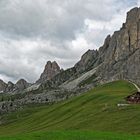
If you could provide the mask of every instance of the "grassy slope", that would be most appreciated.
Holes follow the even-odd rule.
[[[86,131],[84,130],[93,131],[109,131],[131,133],[136,134],[140,133],[140,105],[132,105],[124,107],[117,107],[117,104],[124,102],[124,98],[131,93],[136,90],[133,85],[125,81],[117,81],[112,83],[111,83],[100,86],[92,90],[87,93],[69,100],[57,104],[46,106],[41,106],[29,108],[29,107],[21,111],[14,113],[9,114],[3,118],[6,122],[9,121],[9,123],[2,126],[0,126],[0,135],[22,134],[27,132],[31,132],[34,134],[31,136],[35,136],[34,132],[43,131],[38,133],[40,134],[44,131],[51,131],[60,130],[60,137],[64,130],[75,130]],[[90,136],[90,131],[89,134]]]
[[[0,137],[0,140],[139,140],[140,138],[140,137],[135,135],[131,136],[133,135],[120,134],[105,132],[99,132],[83,131],[54,131],[48,132],[48,131],[46,132],[38,132],[25,134],[15,135],[11,137],[11,136],[4,137]]]

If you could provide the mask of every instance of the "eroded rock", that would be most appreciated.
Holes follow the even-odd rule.
[[[59,66],[56,62],[55,60],[54,62],[48,61],[43,72],[40,77],[40,79],[36,82],[38,83],[42,83],[48,80],[50,80],[56,75],[62,71],[62,68],[61,70]]]

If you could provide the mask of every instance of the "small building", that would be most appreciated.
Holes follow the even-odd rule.
[[[140,103],[140,92],[137,92],[131,95],[126,97],[126,101],[130,103],[136,104]]]

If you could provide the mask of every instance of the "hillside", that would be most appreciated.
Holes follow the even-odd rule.
[[[80,96],[56,104],[45,106],[47,105],[29,106],[25,106],[24,110],[13,113],[10,113],[1,117],[1,120],[4,124],[0,126],[0,135],[7,135],[11,136],[13,134],[19,135],[24,133],[24,135],[20,140],[24,139],[24,137],[29,138],[26,136],[30,135],[29,137],[36,135],[36,140],[38,135],[39,135],[40,140],[43,136],[45,139],[45,134],[47,134],[51,131],[55,131],[60,130],[55,134],[60,133],[60,137],[64,134],[66,129],[67,131],[65,135],[71,130],[75,132],[71,133],[75,135],[76,132],[73,130],[78,130],[80,134],[80,132],[87,130],[92,131],[91,135],[95,136],[97,135],[92,134],[94,132],[100,131],[120,133],[119,132],[134,134],[140,134],[140,122],[139,118],[140,114],[140,105],[132,105],[122,106],[118,107],[117,104],[122,103],[126,103],[125,98],[136,90],[135,86],[129,82],[123,81],[114,82],[99,86]],[[111,134],[107,136],[114,137],[115,135]],[[90,132],[85,132],[88,133],[90,134]],[[31,134],[25,134],[30,133]],[[0,138],[3,139],[5,138]]]

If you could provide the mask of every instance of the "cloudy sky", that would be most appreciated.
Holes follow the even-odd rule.
[[[48,60],[54,60],[58,62],[60,66],[65,69],[74,65],[80,58],[83,53],[89,49],[97,49],[104,43],[104,39],[107,35],[112,33],[120,28],[126,17],[126,12],[132,8],[132,7],[139,6],[140,2],[137,0],[0,0],[0,79],[6,80],[6,82],[10,80],[14,82],[21,78],[24,78],[30,82],[37,80],[44,68],[44,66]]]

